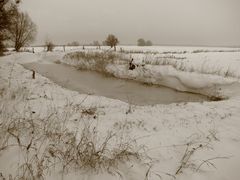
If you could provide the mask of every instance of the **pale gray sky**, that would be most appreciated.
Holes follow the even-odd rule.
[[[22,9],[28,12],[38,27],[38,36],[35,44],[41,44],[45,41],[47,37],[51,39],[56,43],[62,44],[77,40],[81,43],[91,42],[98,39],[101,43],[109,33],[115,34],[119,39],[122,44],[135,44],[138,38],[142,37],[147,40],[152,40],[155,44],[184,45],[211,45],[219,46],[240,45],[240,0],[23,0]]]

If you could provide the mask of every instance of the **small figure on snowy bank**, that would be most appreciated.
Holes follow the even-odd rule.
[[[129,70],[134,70],[136,66],[133,64],[133,57],[129,64]]]
[[[32,79],[35,79],[35,72],[36,71],[32,70]]]

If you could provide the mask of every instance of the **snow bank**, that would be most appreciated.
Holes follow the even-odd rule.
[[[235,61],[234,58],[239,57],[236,55],[232,57],[232,61],[221,63],[217,66],[213,65],[217,62],[214,60],[202,60],[200,55],[199,57],[191,60],[185,57],[167,56],[161,56],[154,54],[133,54],[129,55],[117,53],[120,57],[119,61],[112,61],[106,64],[103,70],[101,70],[116,77],[130,79],[142,82],[151,84],[162,85],[182,91],[186,91],[190,92],[203,94],[209,96],[221,96],[220,92],[221,86],[228,84],[229,85],[234,83],[238,81],[237,79],[239,71],[240,64],[238,64],[240,61]],[[65,56],[61,60],[62,63],[68,64],[79,68],[83,68],[91,70],[98,70],[95,60],[84,59],[84,57],[79,57],[75,55],[79,52],[73,52],[75,53],[70,53]],[[136,65],[136,69],[132,70],[128,69],[128,60],[129,59],[133,58]],[[95,52],[87,52],[91,54]],[[193,56],[191,53],[189,57]],[[125,58],[121,58],[122,55]],[[106,52],[101,52],[104,54]],[[236,62],[237,64],[232,63]]]

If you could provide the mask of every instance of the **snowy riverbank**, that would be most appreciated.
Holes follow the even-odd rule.
[[[89,123],[96,125],[99,136],[96,141],[100,142],[110,130],[114,132],[124,134],[125,142],[132,142],[133,149],[141,155],[138,160],[123,161],[119,164],[113,167],[112,174],[106,171],[95,172],[74,168],[67,172],[62,173],[61,169],[57,166],[50,171],[44,170],[43,174],[46,179],[109,179],[130,179],[134,180],[147,179],[154,180],[160,178],[164,179],[192,180],[209,179],[213,180],[226,179],[237,180],[240,176],[238,169],[240,165],[240,156],[239,152],[240,144],[240,96],[237,84],[227,85],[238,80],[238,77],[225,77],[217,75],[200,75],[196,73],[184,72],[174,71],[170,65],[160,69],[153,65],[145,66],[150,72],[139,77],[141,70],[127,72],[125,67],[111,68],[119,77],[123,76],[145,78],[154,75],[152,82],[163,82],[156,78],[163,72],[167,75],[172,76],[177,74],[185,84],[189,83],[187,87],[197,88],[211,87],[217,83],[223,86],[219,92],[230,99],[217,102],[189,103],[181,103],[166,105],[144,106],[134,106],[123,102],[102,97],[80,94],[63,88],[38,74],[36,75],[36,79],[32,79],[32,72],[23,68],[19,63],[38,61],[51,62],[61,59],[65,53],[55,52],[34,54],[24,53],[15,54],[0,58],[0,110],[1,146],[5,143],[6,134],[10,132],[14,135],[22,135],[27,147],[32,142],[40,141],[24,133],[10,128],[14,124],[12,120],[24,122],[30,119],[41,125],[42,121],[47,120],[45,125],[50,126],[52,121],[60,126],[60,132],[80,132],[84,125]],[[14,176],[20,174],[20,164],[32,156],[26,157],[23,151],[15,146],[17,140],[10,134],[10,139],[7,143],[6,149],[0,149],[0,172],[7,178],[10,173]],[[219,66],[225,67],[226,64],[234,61],[238,63],[237,59],[229,61],[219,61]],[[190,62],[197,69],[197,62],[192,60]],[[117,147],[113,143],[109,148]],[[189,62],[184,61],[187,68]],[[34,137],[39,137],[39,134],[34,134]],[[236,72],[240,66],[236,65]],[[36,133],[43,133],[37,129]],[[203,54],[209,58],[208,54]]]
[[[101,71],[104,73],[110,74],[118,78],[130,79],[149,84],[163,85],[180,91],[184,91],[202,94],[211,97],[224,97],[225,95],[221,93],[222,86],[231,85],[239,81],[239,72],[240,62],[237,58],[240,54],[239,52],[230,53],[228,52],[224,52],[218,53],[214,52],[203,55],[198,53],[187,53],[175,55],[164,55],[159,53],[155,54],[141,53],[133,53],[129,55],[122,53],[112,53],[111,57],[105,57],[106,52],[102,51],[90,51],[88,52],[73,52],[66,55],[60,59],[60,62],[79,68],[94,70],[102,69]],[[137,66],[133,71],[129,70],[129,63],[132,58],[134,59],[133,63]],[[109,60],[106,64],[102,63],[105,59]],[[98,56],[97,60],[93,58]],[[204,56],[210,54],[206,57]]]

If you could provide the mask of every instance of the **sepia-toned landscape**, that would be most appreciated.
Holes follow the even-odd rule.
[[[0,0],[0,148],[0,180],[163,180],[238,180],[240,176],[239,168],[240,164],[240,37],[240,24],[235,23],[240,15],[238,2],[234,0],[213,1],[208,4],[206,0],[200,1],[181,0],[181,2],[159,0],[123,2],[73,0],[68,2],[61,0],[24,0],[20,1]],[[197,16],[202,28],[193,28],[195,21]],[[156,25],[151,26],[149,20],[154,16]],[[169,21],[164,21],[160,14],[168,16]],[[199,14],[200,10],[206,9],[206,14]],[[169,11],[174,11],[177,13],[170,16]],[[173,28],[179,21],[179,29]],[[221,16],[221,21],[212,17]],[[161,11],[155,10],[161,5]],[[184,14],[180,7],[184,8]]]

